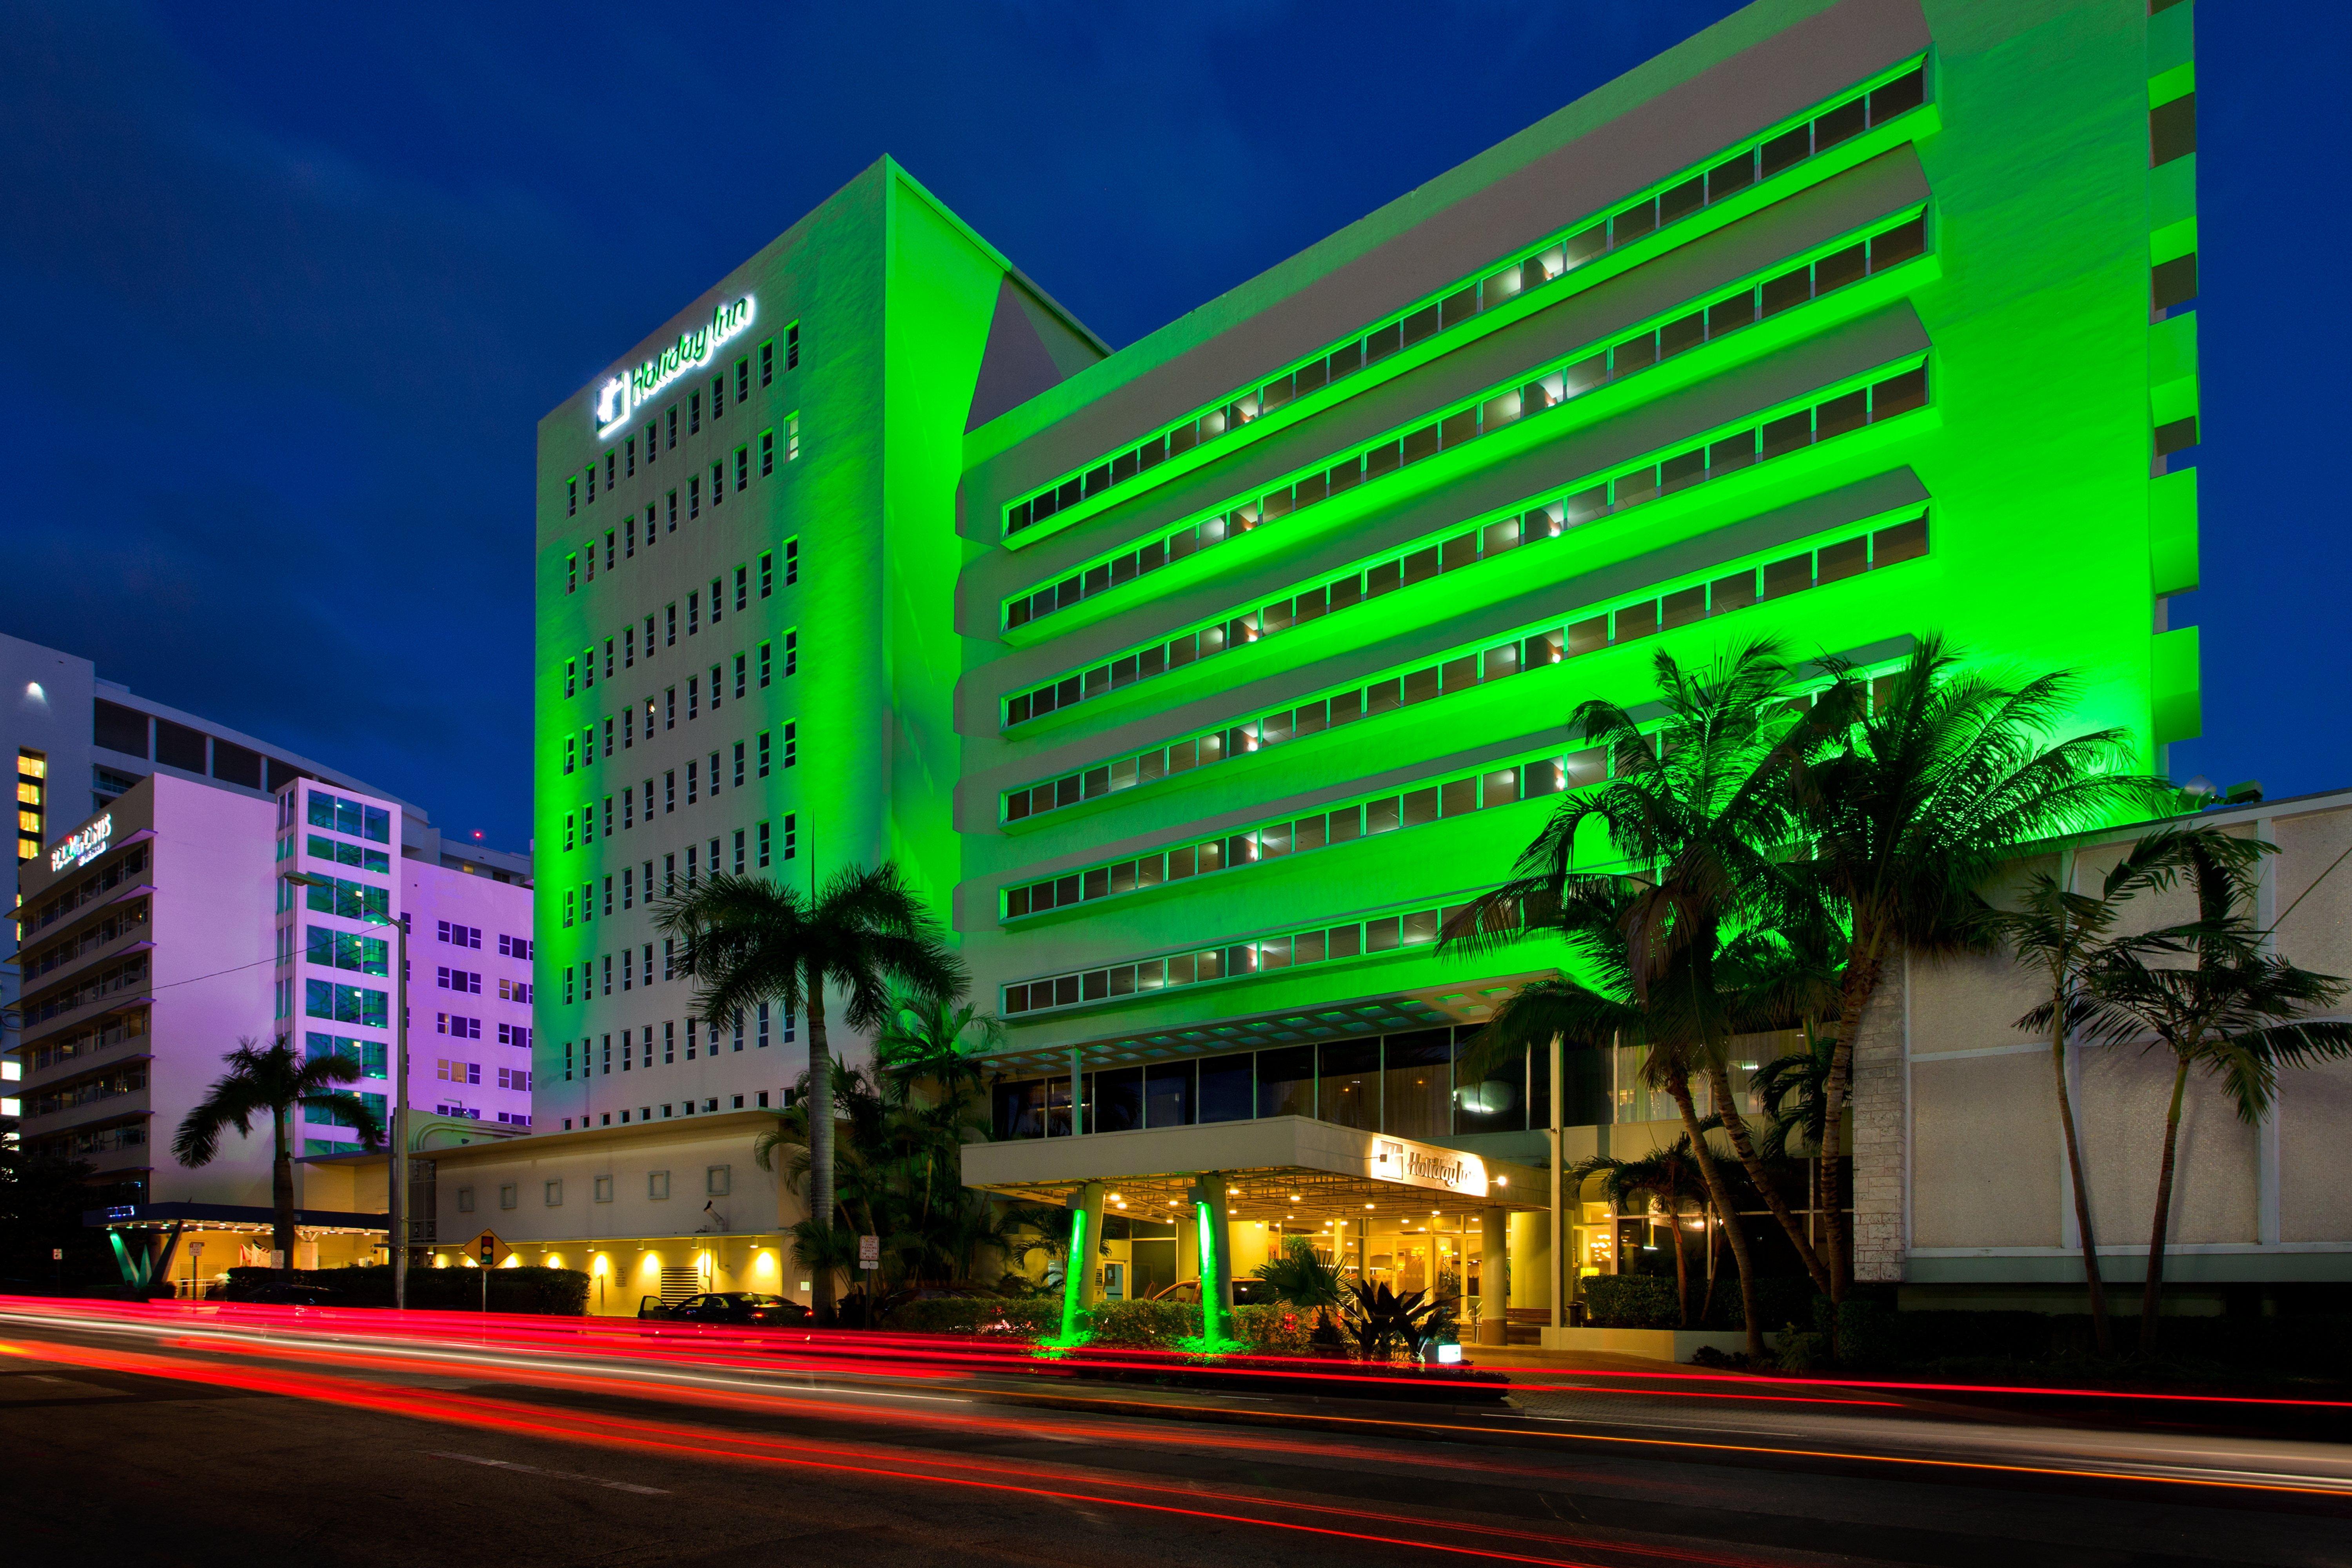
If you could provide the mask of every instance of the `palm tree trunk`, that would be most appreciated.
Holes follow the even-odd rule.
[[[1808,1237],[1805,1228],[1775,1184],[1769,1180],[1747,1124],[1736,1104],[1727,1068],[1718,1062],[1708,1069],[1709,1082],[1717,1113],[1742,1166],[1764,1198],[1769,1209],[1782,1228],[1818,1290],[1830,1292],[1830,1274]]]
[[[2143,1296],[2139,1349],[2144,1355],[2156,1352],[2169,1208],[2176,1168],[2177,1141],[2189,1059],[2184,1054],[2179,1058],[2167,1121],[2157,1193],[2154,1218]]]
[[[834,1224],[835,1132],[824,1001],[824,975],[812,965],[804,984],[809,1029],[810,1094],[807,1110],[810,1158],[810,1212],[819,1229],[829,1233]],[[835,1281],[829,1263],[812,1269],[812,1304],[817,1324],[830,1328],[835,1322]]]
[[[2091,1212],[2067,1078],[2065,1057],[2067,1026],[2064,1016],[2064,998],[2062,992],[2053,1030],[2052,1047],[2057,1102],[2066,1154],[2097,1353],[2104,1357],[2112,1354],[2113,1346],[2108,1310],[2094,1234]]]
[[[1737,1215],[1698,1124],[1686,1076],[1677,1074],[1666,1086],[1677,1106],[1693,1145],[1694,1156],[1718,1212],[1727,1218],[1726,1231],[1738,1274],[1747,1339],[1746,1351],[1752,1360],[1760,1361],[1763,1355],[1762,1328],[1758,1313],[1753,1274],[1747,1239],[1737,1221]]]
[[[273,1248],[281,1253],[289,1271],[294,1264],[295,1202],[288,1126],[291,1106],[272,1107],[274,1146],[272,1167],[273,1223]]]
[[[1668,1218],[1673,1229],[1676,1271],[1679,1327],[1688,1329],[1695,1326],[1692,1319],[1689,1272],[1679,1209],[1680,1197],[1675,1194],[1670,1199]]]
[[[1828,1270],[1830,1293],[1833,1301],[1843,1302],[1852,1282],[1853,1262],[1843,1203],[1836,1200],[1843,1184],[1837,1178],[1843,1161],[1843,1124],[1852,1071],[1853,1053],[1863,1014],[1884,972],[1874,936],[1867,945],[1858,940],[1850,952],[1843,987],[1838,1032],[1833,1043],[1831,1067],[1824,1086],[1824,1117],[1820,1153],[1829,1205],[1823,1218],[1823,1260]]]

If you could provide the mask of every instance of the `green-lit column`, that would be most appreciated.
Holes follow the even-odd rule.
[[[1101,1246],[1105,1189],[1101,1181],[1090,1181],[1081,1186],[1067,1202],[1074,1211],[1071,1251],[1066,1265],[1066,1301],[1074,1301],[1080,1311],[1091,1311],[1101,1300],[1101,1271],[1099,1262]]]
[[[1224,1172],[1205,1172],[1194,1176],[1192,1196],[1199,1239],[1199,1275],[1202,1312],[1202,1348],[1211,1352],[1239,1347],[1240,1338],[1234,1330],[1234,1303],[1227,1193],[1228,1178]]]

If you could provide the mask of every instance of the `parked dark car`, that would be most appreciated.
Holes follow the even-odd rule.
[[[1271,1304],[1278,1299],[1270,1281],[1254,1277],[1244,1277],[1233,1280],[1234,1305]],[[1151,1296],[1151,1300],[1180,1303],[1197,1303],[1201,1299],[1201,1284],[1197,1279],[1180,1281],[1164,1288]]]
[[[793,1326],[808,1322],[812,1316],[809,1307],[777,1295],[739,1291],[698,1294],[666,1306],[656,1296],[642,1297],[638,1317],[645,1319],[759,1326]]]

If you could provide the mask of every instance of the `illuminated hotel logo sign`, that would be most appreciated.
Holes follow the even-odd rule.
[[[676,341],[623,375],[615,375],[599,389],[595,411],[599,439],[610,439],[627,424],[635,410],[676,380],[707,363],[721,346],[751,327],[756,314],[756,298],[748,295],[715,308],[709,324],[681,334]]]
[[[1395,1140],[1382,1139],[1377,1142],[1376,1174],[1383,1177],[1416,1182],[1433,1182],[1450,1190],[1459,1190],[1468,1186],[1485,1186],[1484,1166],[1452,1152],[1407,1145]]]
[[[85,864],[105,852],[110,842],[111,821],[110,812],[78,831],[51,852],[51,868],[53,873]]]

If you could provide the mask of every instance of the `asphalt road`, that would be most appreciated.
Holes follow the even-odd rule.
[[[29,1303],[0,1303],[1,1561],[32,1566],[121,1556],[135,1563],[711,1563],[816,1560],[854,1563],[1357,1564],[1414,1561],[1750,1566],[1836,1562],[1969,1565],[2352,1563],[2352,1445],[2155,1426],[2148,1419],[1937,1406],[1862,1391],[1792,1396],[1783,1387],[1727,1381],[1656,1392],[1606,1379],[1578,1380],[1484,1410],[1033,1382],[983,1369],[769,1349],[758,1340],[562,1345],[341,1326],[275,1319],[69,1317]]]

